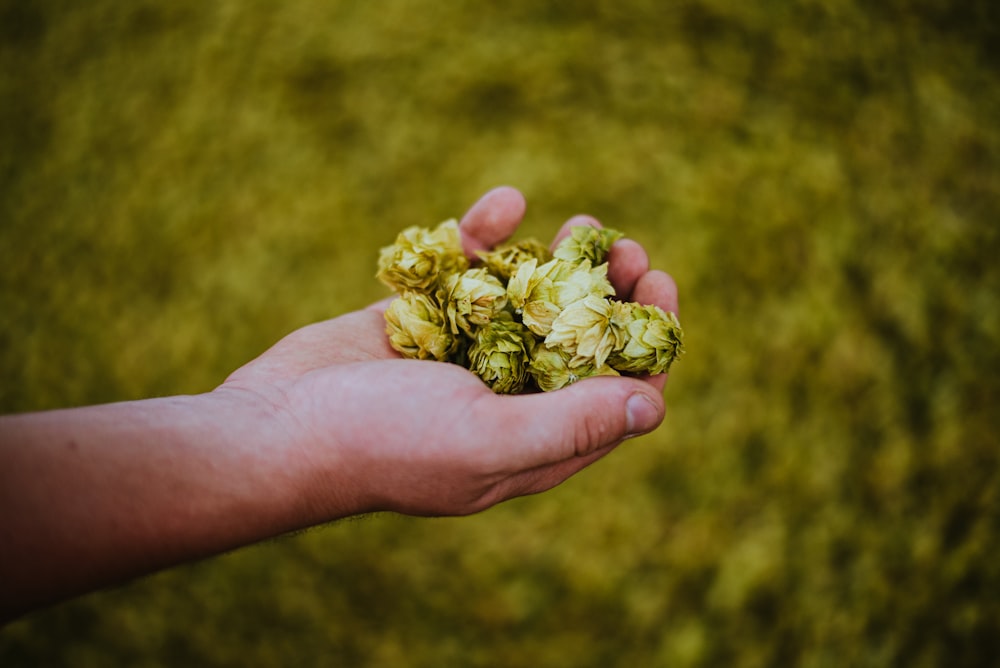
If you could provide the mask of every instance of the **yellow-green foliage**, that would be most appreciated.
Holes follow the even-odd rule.
[[[554,491],[464,519],[426,520],[381,516],[346,522],[175,570],[38,613],[0,632],[0,664],[60,666],[937,666],[982,665],[1000,654],[1000,115],[999,5],[991,0],[597,1],[430,2],[2,0],[0,18],[0,409],[14,411],[209,389],[287,331],[387,296],[371,270],[378,252],[401,228],[455,217],[490,186],[517,185],[530,201],[524,236],[548,237],[567,216],[586,211],[639,240],[678,281],[689,353],[668,383],[666,424]]]

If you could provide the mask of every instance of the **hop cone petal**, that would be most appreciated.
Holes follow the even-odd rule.
[[[510,278],[507,284],[507,294],[510,305],[518,313],[522,311],[538,283],[544,278],[544,274],[537,274],[536,270],[539,264],[537,258],[530,258],[521,264]]]
[[[552,301],[562,309],[588,296],[604,297],[614,295],[614,290],[607,277],[608,264],[593,265],[588,259],[576,264],[561,260],[556,260],[550,276],[552,283]]]
[[[552,324],[561,311],[557,304],[547,301],[539,299],[528,302],[525,306],[521,315],[523,323],[536,335],[540,337],[546,336],[551,330]]]

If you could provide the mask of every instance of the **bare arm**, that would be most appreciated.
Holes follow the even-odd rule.
[[[0,619],[9,619],[27,610],[187,561],[353,514],[383,510],[418,515],[461,515],[480,511],[504,500],[549,489],[613,450],[625,438],[654,429],[663,418],[663,378],[590,378],[552,393],[517,396],[496,396],[473,374],[455,365],[400,359],[385,340],[383,303],[293,332],[210,393],[0,417],[0,579],[5,584]],[[676,311],[676,288],[668,275],[648,269],[648,257],[638,244],[623,239],[612,250],[609,274],[620,296]],[[491,246],[512,234],[523,214],[523,199],[509,188],[488,193],[463,219],[461,227],[467,251]],[[573,224],[598,224],[590,218],[571,219],[558,238]]]
[[[0,521],[4,547],[0,554],[0,579],[5,583],[0,617],[8,617],[21,610],[117,582],[176,563],[220,552],[295,528],[310,519],[303,493],[301,463],[283,455],[282,428],[267,405],[219,392],[197,396],[176,397],[4,417],[0,419]]]

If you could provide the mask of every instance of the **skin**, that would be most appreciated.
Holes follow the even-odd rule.
[[[384,302],[297,330],[235,372],[217,389],[206,393],[0,417],[0,582],[4,582],[0,621],[9,620],[39,607],[160,570],[297,530],[358,514],[385,511],[424,516],[472,514],[511,498],[550,489],[607,454],[627,438],[653,430],[662,422],[664,376],[645,378],[592,377],[556,392],[516,396],[497,396],[471,373],[455,365],[403,359],[389,347],[384,331]],[[637,242],[622,238],[611,249],[608,273],[619,297],[677,311],[677,288],[668,274],[650,269],[647,254]],[[459,226],[468,255],[509,238],[523,218],[526,203],[518,191],[504,186],[489,192],[467,212]],[[589,216],[575,216],[558,231],[553,246],[575,225],[601,225]]]

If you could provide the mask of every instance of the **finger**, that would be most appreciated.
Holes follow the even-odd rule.
[[[592,454],[627,437],[651,431],[662,422],[664,409],[662,395],[649,384],[637,379],[621,377],[596,377],[583,380],[554,392],[502,397],[480,402],[470,409],[477,412],[473,421],[483,433],[505,434],[505,443],[496,453],[497,467],[511,472],[530,469]]]
[[[576,457],[553,464],[540,467],[514,475],[503,482],[498,491],[506,498],[535,494],[547,491],[559,485],[577,473],[588,467],[614,450],[620,444],[616,442],[600,449],[588,455]]]
[[[664,373],[653,376],[642,376],[641,378],[650,385],[657,391],[662,394],[665,388],[667,380],[667,374]]]
[[[653,270],[644,274],[637,280],[633,291],[632,300],[645,304],[655,305],[669,312],[678,313],[678,292],[676,284],[673,278],[664,272],[657,270]],[[666,374],[655,375],[642,378],[659,392],[663,391],[667,378]]]
[[[470,258],[474,258],[476,250],[487,250],[509,238],[523,219],[527,205],[523,196],[517,189],[507,186],[501,186],[488,192],[473,205],[461,220],[459,227],[462,237],[463,249]]]
[[[678,291],[674,279],[663,271],[651,270],[639,277],[632,292],[631,300],[648,305],[655,305],[669,312],[678,313]]]
[[[625,238],[613,243],[608,256],[608,277],[614,288],[616,296],[623,301],[631,300],[637,281],[649,271],[649,258],[645,250],[637,241]]]

